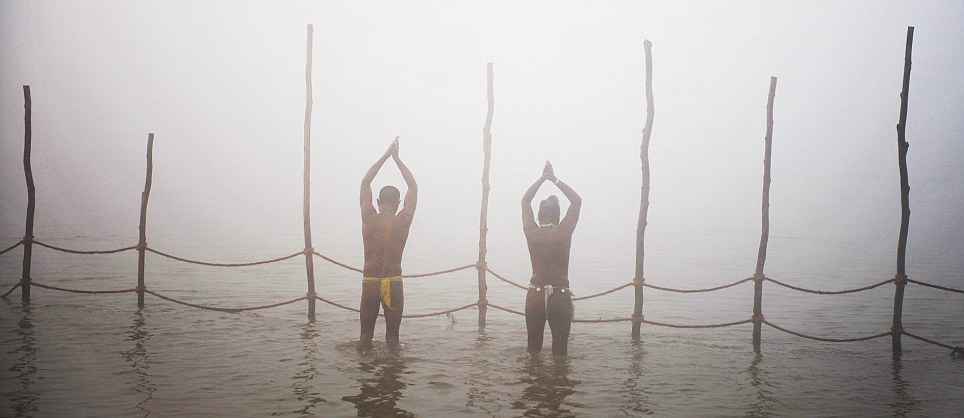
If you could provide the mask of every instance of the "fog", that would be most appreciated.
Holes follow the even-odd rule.
[[[912,213],[909,257],[939,263],[964,259],[964,76],[964,4],[958,1],[738,2],[210,2],[2,1],[0,11],[0,226],[9,243],[22,235],[26,202],[23,169],[23,84],[31,85],[33,100],[33,173],[37,187],[37,237],[75,235],[136,240],[148,132],[156,133],[148,234],[163,249],[191,240],[231,250],[267,240],[286,250],[301,248],[306,24],[313,24],[312,221],[316,249],[356,263],[360,260],[359,179],[397,135],[401,154],[421,185],[419,207],[409,245],[433,251],[446,267],[476,259],[487,61],[494,63],[495,83],[489,233],[494,255],[524,251],[518,201],[548,160],[585,201],[573,253],[577,261],[580,247],[608,248],[631,269],[640,194],[639,145],[646,116],[643,40],[653,41],[655,120],[650,150],[652,185],[647,241],[701,244],[710,241],[744,249],[750,273],[759,238],[766,100],[770,76],[779,77],[774,114],[771,233],[775,237],[841,241],[876,250],[891,264],[900,220],[896,133],[907,26],[916,26],[907,131]],[[390,161],[373,185],[404,184]],[[536,199],[555,191],[545,186]]]

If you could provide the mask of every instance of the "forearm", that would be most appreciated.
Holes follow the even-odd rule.
[[[572,204],[581,204],[581,198],[570,186],[566,184],[560,179],[556,178],[554,183]]]
[[[401,160],[401,159],[396,156],[395,155],[394,160],[403,178],[407,185],[410,190],[417,190],[417,184],[413,175],[409,169]]]
[[[535,195],[543,183],[546,179],[545,177],[541,177],[533,183],[527,190],[524,194],[522,198],[522,205],[530,205]]]
[[[378,160],[372,165],[366,173],[362,180],[362,187],[370,187],[370,185],[381,168],[387,160],[389,156],[387,153]]]

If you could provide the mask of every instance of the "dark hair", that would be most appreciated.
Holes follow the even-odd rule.
[[[539,225],[552,224],[558,225],[560,221],[560,207],[558,198],[554,195],[552,195],[540,202],[538,216]]]
[[[380,203],[385,204],[391,204],[400,202],[400,192],[396,187],[388,185],[390,186],[385,186],[380,190],[378,198]]]

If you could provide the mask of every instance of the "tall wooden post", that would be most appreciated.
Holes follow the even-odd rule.
[[[906,38],[904,68],[899,118],[899,122],[896,127],[897,131],[901,201],[901,221],[897,251],[897,272],[895,278],[896,289],[895,293],[892,330],[892,348],[894,356],[900,356],[902,351],[901,344],[902,322],[902,305],[907,276],[905,268],[906,247],[910,214],[909,203],[909,193],[908,172],[906,158],[909,145],[905,137],[905,132],[908,104],[909,88],[914,27],[908,27]]]
[[[312,53],[313,25],[309,24],[307,28],[307,54],[305,75],[306,85],[306,100],[304,130],[304,196],[303,205],[305,252],[307,283],[308,320],[312,323],[316,321],[315,310],[315,288],[313,262],[313,251],[310,218],[310,136],[312,103],[312,80],[311,76],[312,60]]]
[[[138,262],[138,282],[137,286],[138,302],[138,309],[144,308],[145,272],[145,256],[147,247],[146,234],[147,212],[148,204],[152,183],[152,172],[153,168],[152,157],[152,153],[154,137],[154,133],[149,133],[148,140],[146,161],[147,159],[146,170],[145,186],[142,194],[139,225]]]
[[[647,118],[642,134],[642,140],[640,151],[642,178],[640,208],[638,220],[636,244],[635,289],[635,300],[633,318],[642,320],[644,269],[644,240],[649,204],[650,182],[649,151],[649,145],[652,131],[654,114],[654,103],[652,89],[652,55],[651,51],[652,43],[648,40],[644,40],[645,60],[645,77],[647,105]],[[641,322],[634,320],[632,327],[632,338],[637,341],[640,337],[640,328]]]
[[[30,300],[30,295],[32,247],[35,206],[35,185],[33,179],[31,165],[32,129],[31,124],[31,110],[32,104],[29,85],[23,85],[24,103],[25,114],[24,115],[24,144],[23,163],[28,196],[26,219],[23,247],[23,258],[21,284],[21,289],[22,301],[27,304]]]
[[[765,139],[765,151],[762,198],[762,219],[761,236],[756,267],[754,277],[753,335],[753,346],[755,352],[760,353],[761,329],[763,319],[762,308],[762,288],[764,276],[764,268],[768,241],[769,225],[769,194],[771,179],[771,155],[773,120],[773,106],[777,81],[776,77],[771,76],[766,110],[767,116]]]
[[[489,180],[491,145],[491,126],[494,109],[493,82],[494,76],[492,63],[487,63],[487,97],[488,109],[483,131],[483,149],[484,155],[482,181],[482,196],[480,218],[480,229],[479,252],[477,269],[478,273],[478,285],[479,291],[478,304],[479,314],[478,323],[480,331],[485,329],[487,306],[486,263],[487,215],[487,210],[490,185]]]

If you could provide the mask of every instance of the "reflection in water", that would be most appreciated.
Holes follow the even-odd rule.
[[[567,377],[571,368],[568,357],[553,357],[551,361],[545,362],[540,355],[532,355],[527,358],[523,369],[524,375],[522,382],[529,385],[522,390],[522,399],[512,403],[514,409],[526,409],[522,416],[531,417],[573,417],[577,415],[565,407],[583,407],[580,405],[566,402],[566,397],[576,392],[574,388],[580,382],[571,380]]]
[[[38,399],[37,395],[31,391],[31,386],[34,381],[34,376],[38,371],[36,363],[39,350],[36,345],[33,328],[33,324],[30,318],[31,312],[31,305],[24,303],[22,307],[22,316],[18,323],[15,340],[6,340],[4,346],[9,342],[11,347],[16,347],[11,351],[5,352],[5,357],[15,359],[9,370],[15,373],[15,378],[20,387],[4,393],[4,398],[11,400],[11,407],[17,416],[23,416],[38,412],[35,403]]]
[[[303,415],[313,415],[312,409],[319,403],[325,402],[318,391],[314,390],[313,381],[319,374],[316,365],[318,362],[316,355],[317,342],[315,340],[320,334],[313,324],[309,323],[304,325],[302,332],[300,334],[304,349],[304,357],[302,362],[298,363],[301,369],[292,379],[295,380],[294,387],[294,392],[298,400],[306,403],[303,408],[293,412]]]
[[[899,356],[895,356],[892,361],[891,365],[892,373],[893,390],[896,400],[888,405],[893,411],[894,416],[902,417],[906,416],[910,413],[920,409],[918,400],[908,394],[908,390],[909,384],[902,378],[901,374],[902,364]]]
[[[399,399],[403,397],[402,391],[408,384],[400,380],[400,376],[405,373],[405,365],[403,361],[392,355],[380,355],[368,361],[359,363],[359,369],[367,376],[357,379],[361,385],[359,394],[354,396],[346,396],[341,399],[354,404],[360,417],[414,417],[415,415],[408,411],[398,408],[396,404]]]
[[[136,404],[136,408],[142,412],[144,417],[150,416],[152,412],[148,407],[148,402],[153,398],[153,394],[157,389],[150,379],[150,373],[149,354],[147,348],[148,343],[154,334],[146,328],[146,319],[142,309],[134,312],[134,320],[125,340],[134,342],[134,346],[130,349],[120,353],[130,365],[136,374],[132,389],[136,393],[142,395],[142,399]]]
[[[642,346],[641,341],[634,339],[632,342],[632,355],[629,367],[629,376],[624,383],[625,390],[628,395],[629,406],[621,408],[621,411],[629,416],[633,416],[642,414],[651,415],[654,413],[647,405],[649,400],[648,391],[649,387],[644,385],[644,369],[641,362],[646,353]]]
[[[763,353],[756,352],[750,365],[747,369],[750,383],[756,390],[756,394],[749,404],[750,409],[747,412],[747,416],[771,416],[776,409],[775,405],[784,406],[782,402],[774,396],[770,389],[774,387],[769,381],[767,371],[761,366],[763,362]]]
[[[492,363],[489,359],[488,351],[490,348],[488,342],[494,339],[485,334],[484,330],[480,330],[475,342],[472,366],[467,373],[466,384],[468,386],[466,408],[470,411],[483,413],[489,416],[501,416],[500,412],[501,408],[498,401],[502,398],[501,394],[494,389],[495,384],[492,380]]]

